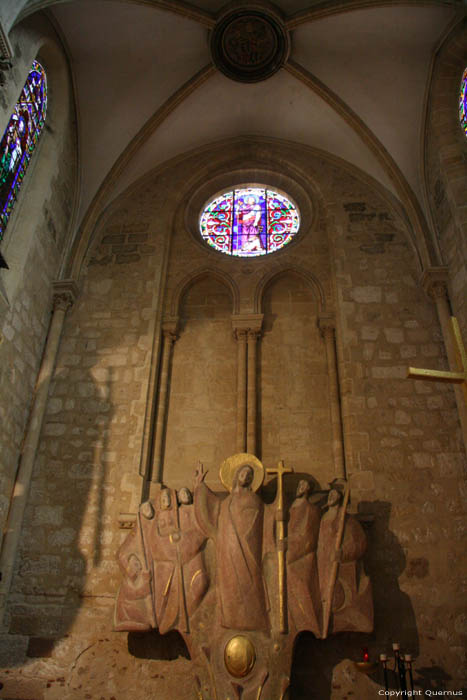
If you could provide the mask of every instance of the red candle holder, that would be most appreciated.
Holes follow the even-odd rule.
[[[363,660],[359,662],[354,662],[354,667],[355,665],[356,670],[367,675],[373,673],[377,670],[378,666],[378,662],[371,662],[367,647],[365,648],[363,650]]]

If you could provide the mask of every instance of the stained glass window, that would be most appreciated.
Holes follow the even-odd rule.
[[[0,145],[0,240],[2,239],[32,154],[43,128],[46,113],[47,95],[46,75],[44,69],[37,61],[34,61],[21,94],[12,114]]]
[[[464,71],[462,79],[460,88],[459,103],[459,117],[462,129],[467,137],[467,67]]]
[[[200,232],[207,244],[219,251],[229,255],[244,257],[249,257],[267,254],[280,249],[291,241],[299,229],[300,219],[297,207],[284,195],[274,190],[259,186],[243,186],[223,193],[212,200],[203,210],[200,220]]]

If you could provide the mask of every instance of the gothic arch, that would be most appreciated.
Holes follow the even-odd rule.
[[[319,312],[322,313],[327,310],[325,294],[322,286],[318,279],[313,274],[298,267],[292,266],[286,266],[274,270],[266,274],[259,282],[255,290],[254,297],[254,313],[260,313],[263,307],[264,295],[269,286],[278,279],[286,275],[291,274],[298,276],[306,282],[312,291],[314,296],[318,302],[319,308]]]
[[[238,313],[240,300],[240,296],[238,288],[236,284],[228,274],[210,267],[206,267],[198,270],[191,273],[182,280],[175,288],[171,296],[171,302],[169,306],[171,317],[179,317],[182,300],[188,290],[199,281],[207,277],[212,277],[218,281],[229,290],[232,303],[232,314]]]
[[[425,119],[423,174],[426,197],[441,264],[448,266],[449,294],[453,312],[457,316],[463,332],[467,329],[467,310],[466,299],[467,287],[465,277],[467,269],[466,256],[467,225],[463,213],[466,201],[467,181],[467,140],[459,121],[459,90],[463,72],[467,65],[467,25],[465,21],[455,28],[437,52],[433,67]]]
[[[458,96],[462,74],[467,65],[467,24],[464,22],[454,30],[440,49],[434,61],[428,101],[424,136],[425,142],[424,174],[428,201],[435,224],[435,229],[439,230],[442,225],[440,221],[440,200],[443,195],[441,190],[443,185],[447,191],[454,217],[457,217],[455,193],[450,190],[462,187],[464,192],[467,185],[467,168],[465,161],[467,154],[467,140],[459,122]],[[438,168],[433,168],[433,163],[437,161]]]

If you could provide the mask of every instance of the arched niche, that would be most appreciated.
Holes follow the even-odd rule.
[[[227,457],[235,452],[236,418],[235,392],[236,388],[236,349],[231,328],[231,319],[234,302],[230,288],[219,275],[207,273],[196,275],[191,284],[186,284],[179,302],[179,335],[173,349],[173,353],[163,468],[163,477],[177,488],[186,484],[191,465],[196,465],[199,459],[211,472],[212,479],[217,480],[218,465]]]
[[[261,307],[264,315],[259,367],[259,414],[261,452],[262,460],[268,463],[283,459],[298,472],[311,473],[323,486],[335,476],[332,450],[332,432],[328,372],[325,348],[318,327],[318,318],[321,308],[321,301],[316,286],[306,277],[290,269],[272,277],[263,290]]]

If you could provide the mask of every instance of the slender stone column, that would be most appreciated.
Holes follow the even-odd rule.
[[[247,337],[248,359],[247,368],[247,452],[256,456],[257,415],[257,343],[261,331],[248,329]]]
[[[343,428],[340,395],[337,368],[337,358],[335,332],[335,318],[331,315],[323,315],[318,318],[318,323],[320,330],[325,342],[329,381],[332,434],[333,442],[332,441],[336,478],[346,478],[343,438]]]
[[[256,455],[257,413],[257,340],[260,336],[263,318],[263,314],[240,314],[232,316],[232,328],[238,344],[237,387],[237,438],[236,443],[238,452],[248,452]]]
[[[237,357],[237,426],[236,449],[238,453],[246,452],[246,436],[247,414],[247,331],[243,329],[236,329],[235,334],[238,352]]]
[[[457,353],[454,345],[451,322],[451,311],[448,296],[447,284],[448,276],[448,269],[445,267],[428,268],[423,274],[421,280],[422,285],[425,291],[436,303],[437,311],[447,355],[449,368],[452,371],[458,371],[459,367],[457,360]],[[467,450],[467,413],[466,406],[464,401],[462,388],[457,385],[453,385],[465,446]]]
[[[1,573],[0,592],[0,614],[3,619],[4,610],[12,579],[15,561],[32,474],[44,416],[46,408],[50,383],[52,378],[64,321],[67,310],[74,302],[77,295],[77,287],[74,281],[67,280],[54,283],[53,308],[51,320],[33,397],[30,418],[26,428],[24,441],[10,503],[10,507],[0,555],[0,569]]]
[[[178,336],[177,333],[178,319],[162,323],[162,332],[163,340],[162,357],[157,404],[156,422],[154,436],[154,442],[152,478],[152,482],[157,484],[162,481],[162,470],[164,437],[166,425],[171,358],[173,345]],[[151,484],[150,498],[154,490]]]

